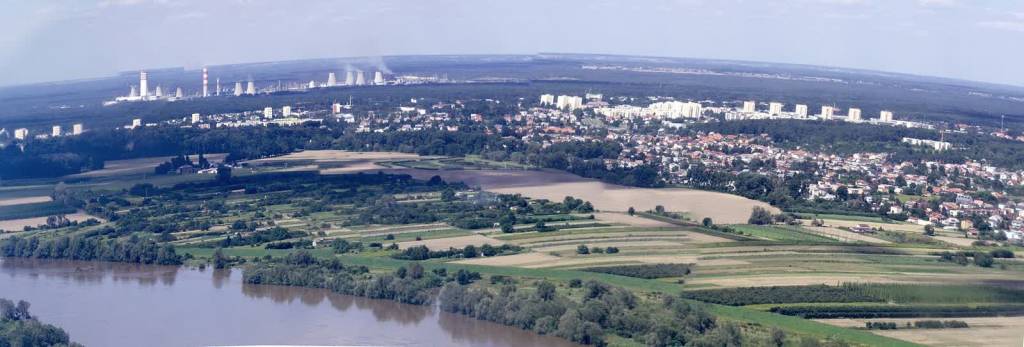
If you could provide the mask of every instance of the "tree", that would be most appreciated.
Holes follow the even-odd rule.
[[[231,181],[232,173],[232,168],[229,166],[223,164],[219,164],[217,168],[216,180],[222,183],[226,183]]]
[[[713,226],[713,220],[709,217],[705,217],[702,221],[702,225],[705,227],[709,227],[709,228]]]
[[[456,197],[454,190],[453,190],[449,188],[444,190],[441,195],[441,200],[447,202],[454,201]]]
[[[225,269],[228,265],[228,261],[227,257],[223,253],[222,248],[217,248],[214,252],[212,256],[212,261],[215,269]]]
[[[542,301],[550,301],[555,298],[556,290],[555,286],[551,283],[546,281],[542,281],[537,284],[537,290],[536,294],[538,299]]]
[[[590,252],[589,248],[585,245],[579,245],[576,250],[576,253],[579,254],[583,255],[590,254]]]
[[[660,214],[664,214],[665,212],[665,207],[661,205],[657,205],[655,208],[655,213]]]
[[[469,245],[465,246],[462,253],[464,258],[475,258],[479,255],[478,254],[476,247],[473,245]]]
[[[749,224],[760,225],[766,225],[772,223],[772,216],[770,212],[764,208],[759,206],[755,206],[752,211],[748,221]]]
[[[934,226],[930,225],[926,225],[924,229],[924,235],[930,236],[934,236],[935,234],[935,230]]]
[[[845,201],[848,200],[849,196],[849,191],[847,187],[845,186],[841,186],[836,190],[836,194],[837,198],[841,201]]]
[[[782,330],[777,328],[773,328],[771,334],[771,341],[772,345],[779,347],[784,346],[786,338],[786,333]]]
[[[632,207],[629,207],[627,211],[628,215],[632,216],[635,215],[635,208],[631,206]]]
[[[974,264],[981,267],[990,267],[993,265],[994,261],[993,257],[989,254],[980,252],[975,252],[974,257]]]

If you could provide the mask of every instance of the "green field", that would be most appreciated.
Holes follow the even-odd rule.
[[[823,236],[802,231],[799,227],[791,226],[776,226],[740,225],[733,225],[732,228],[745,235],[768,240],[779,241],[817,242],[828,243],[833,243],[837,240]]]
[[[68,214],[75,213],[77,209],[65,205],[59,202],[52,201],[50,202],[45,202],[24,204],[4,206],[0,206],[0,220],[7,220],[28,218],[48,216],[62,214]]]

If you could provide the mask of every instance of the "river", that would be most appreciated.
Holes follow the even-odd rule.
[[[502,346],[573,346],[565,340],[541,336],[515,328],[442,312],[435,308],[335,294],[325,290],[293,287],[243,284],[240,270],[200,270],[191,268],[110,263],[20,259],[0,259],[0,297],[15,300],[25,300],[31,303],[31,312],[41,320],[64,328],[74,341],[90,346],[178,346],[290,344],[295,345]]]

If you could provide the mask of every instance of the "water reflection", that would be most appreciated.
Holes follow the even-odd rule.
[[[202,271],[190,268],[109,263],[0,258],[0,297],[30,301],[35,314],[54,324],[64,327],[75,341],[94,346],[143,346],[250,345],[282,344],[331,345],[496,346],[571,346],[566,341],[537,335],[518,329],[440,312],[435,307],[406,305],[395,302],[342,295],[321,289],[243,284],[239,270]],[[174,329],[168,329],[168,322],[173,322]]]
[[[350,310],[354,307],[359,310],[369,311],[377,322],[395,322],[404,325],[417,324],[432,314],[434,310],[429,306],[406,305],[391,301],[370,299],[334,293],[324,289],[316,289],[296,287],[242,284],[242,291],[247,297],[256,298],[268,298],[277,303],[291,303],[297,301],[307,306],[313,307],[318,306],[327,300],[331,307],[341,312]]]
[[[165,286],[174,286],[178,273],[177,267],[101,262],[71,261],[59,261],[39,259],[4,258],[0,262],[0,273],[13,277],[17,275],[58,279],[79,284],[101,285],[108,278],[115,282],[125,282],[137,284],[143,286],[152,286],[158,284]]]
[[[212,271],[212,277],[211,275],[213,285],[215,289],[220,289],[224,286],[225,282],[229,280],[231,275],[231,269],[216,269]]]

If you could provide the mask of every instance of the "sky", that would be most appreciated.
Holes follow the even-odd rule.
[[[334,57],[418,54],[528,54],[542,52],[614,54],[727,59],[835,66],[927,75],[1024,86],[1024,0],[559,0],[315,0],[293,1],[227,0],[0,0],[0,85],[100,77],[131,70]]]

